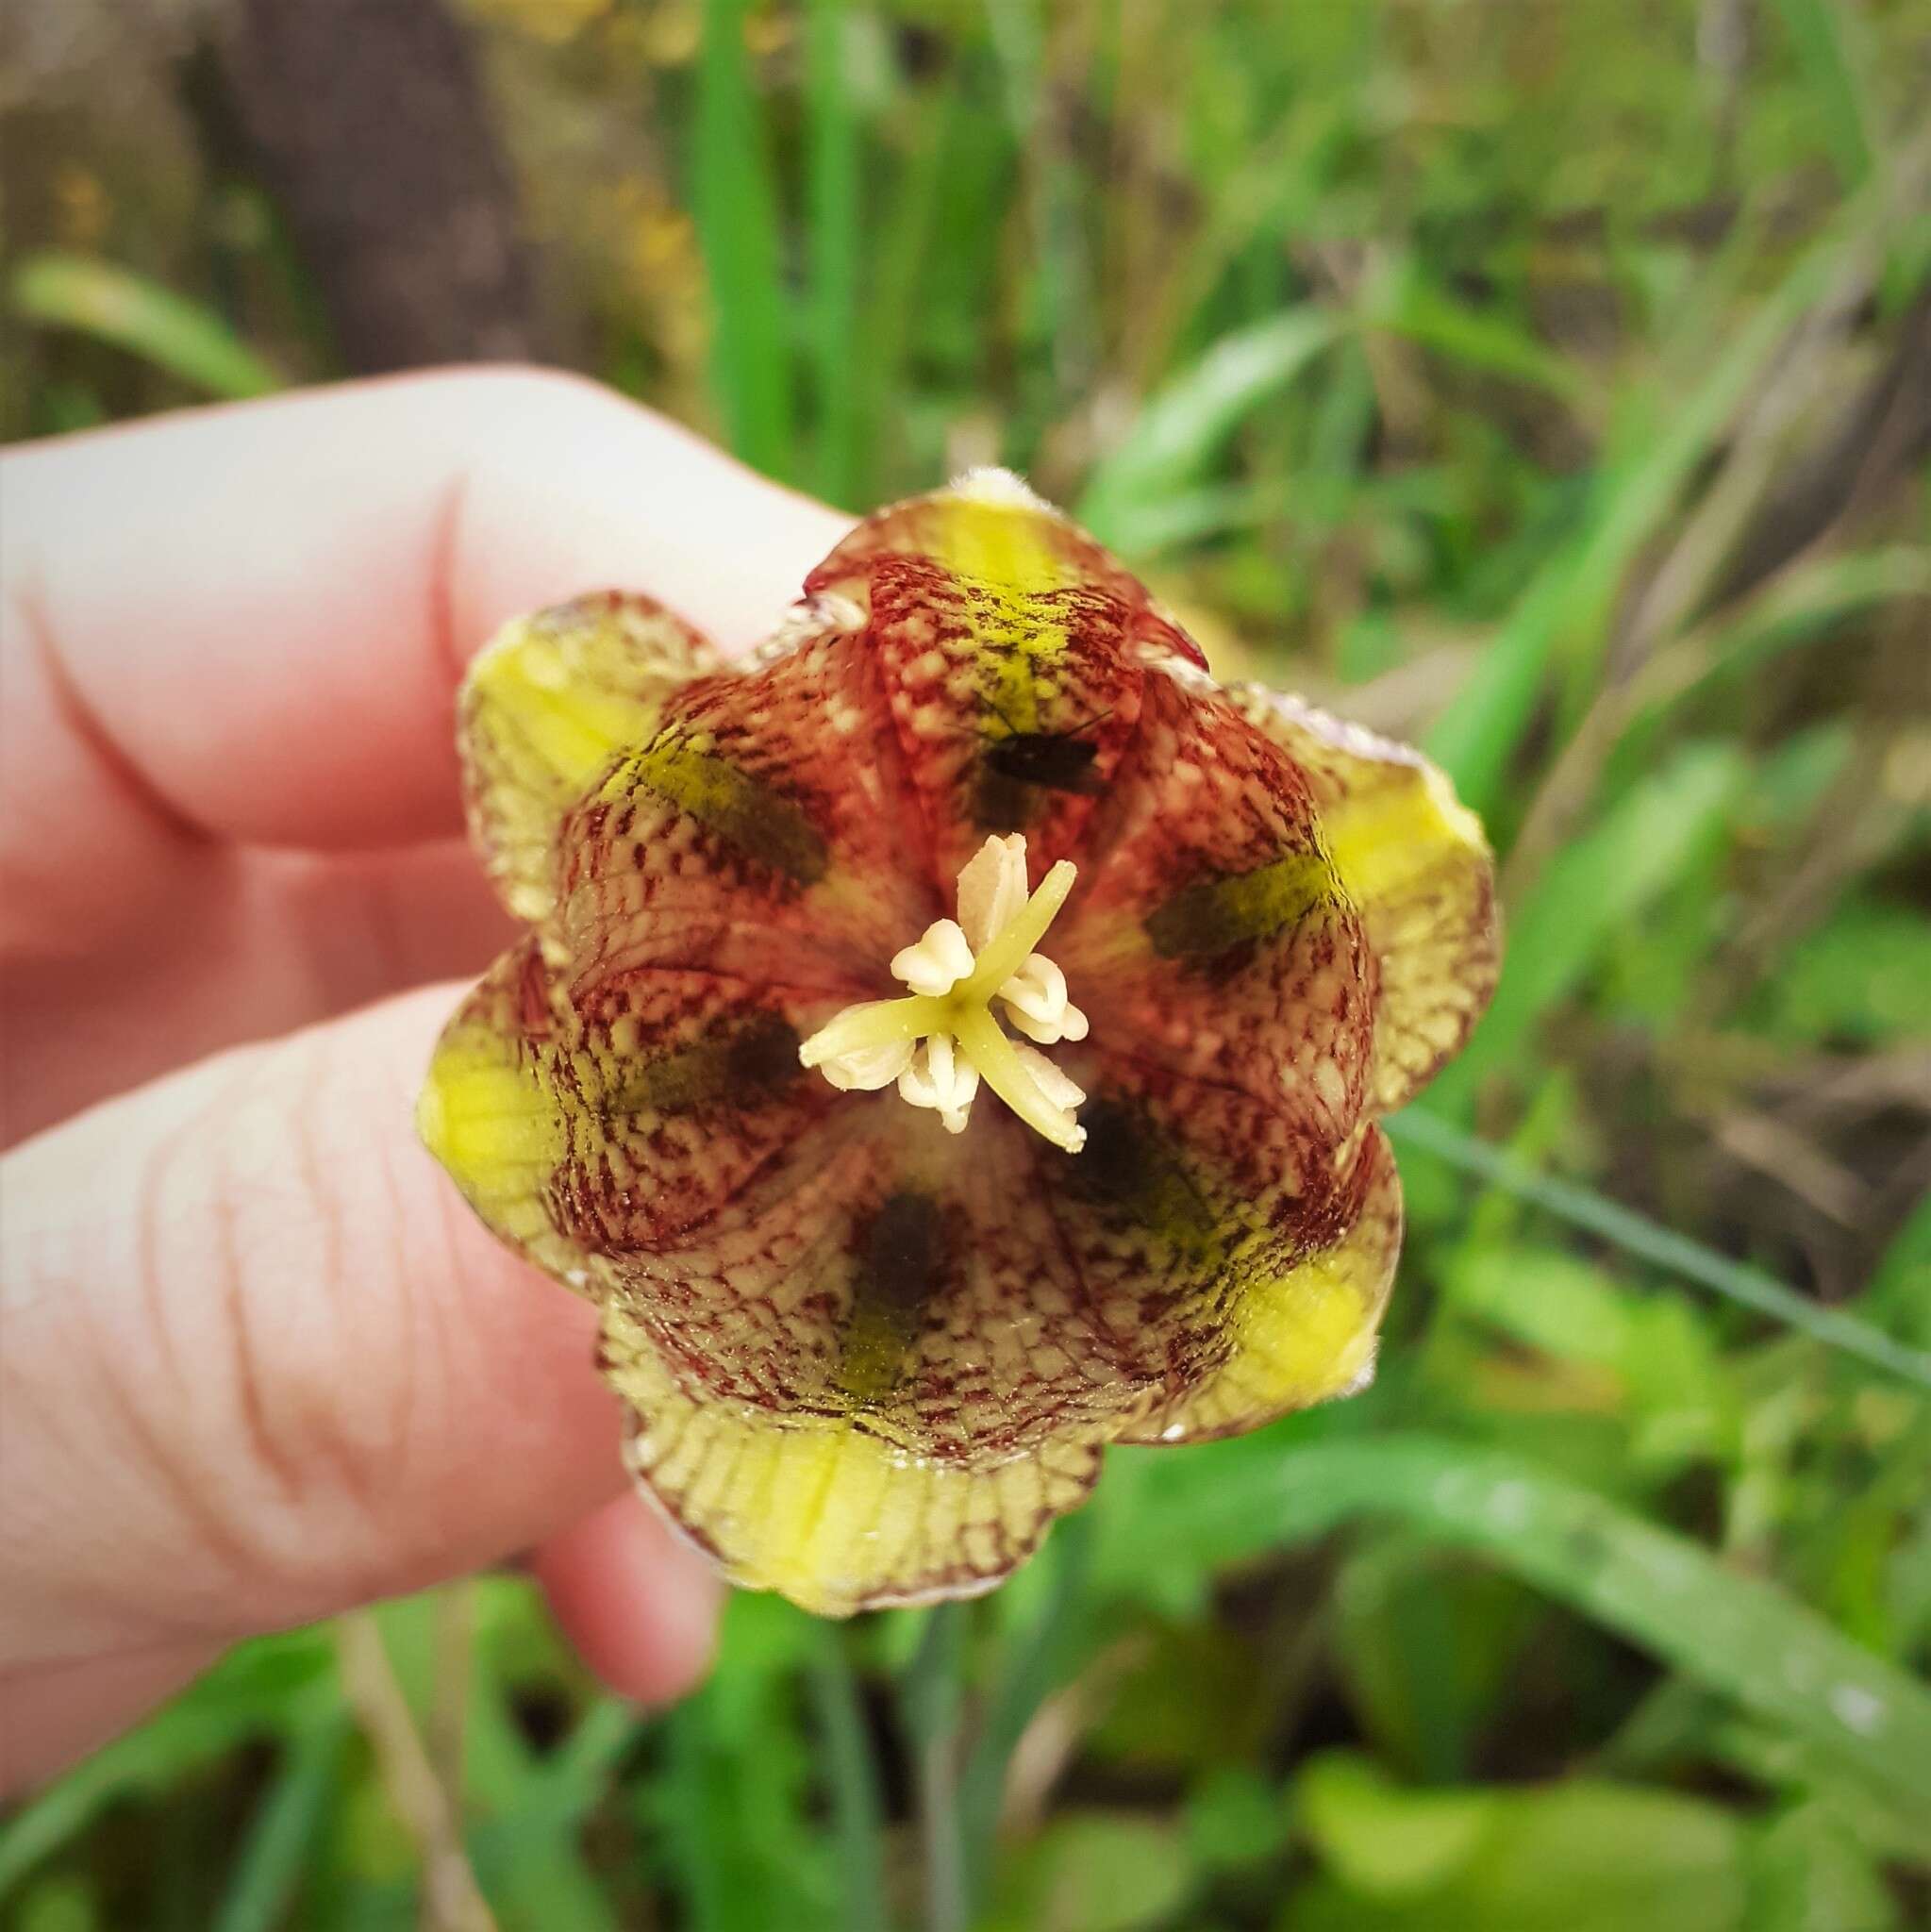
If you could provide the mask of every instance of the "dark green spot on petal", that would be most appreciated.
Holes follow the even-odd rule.
[[[779,1015],[766,1013],[748,1024],[725,1027],[632,1070],[608,1102],[611,1113],[634,1113],[652,1110],[667,1114],[685,1113],[730,1099],[752,1101],[801,1075],[798,1032]]]
[[[1242,943],[1263,940],[1301,921],[1319,905],[1338,899],[1340,892],[1331,869],[1319,853],[1291,853],[1250,873],[1189,884],[1145,920],[1145,931],[1156,951],[1164,958],[1212,958]]]
[[[713,753],[698,749],[680,728],[665,731],[620,768],[615,783],[636,782],[657,793],[755,860],[804,885],[812,885],[825,874],[828,857],[826,841],[797,806]]]
[[[858,1404],[876,1401],[891,1391],[923,1324],[924,1312],[938,1286],[942,1264],[942,1217],[938,1204],[928,1196],[904,1191],[887,1199],[862,1237],[854,1297],[847,1320],[838,1376],[841,1392]]]

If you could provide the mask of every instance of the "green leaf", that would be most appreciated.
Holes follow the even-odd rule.
[[[1026,1584],[1039,1591],[1027,1627],[1002,1646],[990,1701],[960,1775],[958,1795],[964,1853],[969,1871],[990,1867],[1010,1759],[1027,1724],[1071,1668],[1082,1630],[1092,1543],[1092,1524],[1076,1515],[1057,1525],[1032,1569],[1043,1581]]]
[[[1167,500],[1192,486],[1220,445],[1260,401],[1290,381],[1345,332],[1345,320],[1318,309],[1299,308],[1223,338],[1147,401],[1122,441],[1095,466],[1078,506],[1077,517],[1103,541],[1129,551],[1139,549],[1144,529],[1164,535],[1160,515]]]
[[[1156,1819],[1096,1810],[1062,1813],[1015,1862],[987,1932],[1146,1932],[1168,1924],[1188,1894],[1189,1874],[1178,1832]]]
[[[1580,1779],[1532,1790],[1407,1790],[1390,1784],[1368,1761],[1344,1755],[1314,1760],[1300,1779],[1301,1820],[1336,1882],[1304,1892],[1279,1923],[1284,1932],[1344,1926],[1361,1932],[1541,1932],[1557,1925],[1570,1932],[1744,1932],[1747,1893],[1744,1831],[1716,1804],[1668,1792]]]
[[[1773,1584],[1735,1572],[1686,1538],[1645,1523],[1609,1500],[1513,1456],[1430,1435],[1396,1433],[1372,1439],[1316,1441],[1266,1457],[1259,1442],[1245,1456],[1216,1455],[1217,1445],[1160,1453],[1168,1468],[1143,1474],[1133,1560],[1174,1539],[1221,1561],[1312,1539],[1350,1523],[1391,1516],[1440,1541],[1475,1551],[1655,1655],[1694,1680],[1931,1805],[1931,1690],[1850,1640]]]
[[[890,1932],[883,1859],[883,1802],[862,1704],[841,1628],[826,1624],[819,1633],[819,1654],[811,1665],[811,1679],[844,1893],[842,1922],[846,1932]]]
[[[285,1923],[325,1812],[335,1795],[343,1751],[351,1728],[345,1712],[336,1709],[297,1734],[259,1805],[242,1843],[211,1932],[272,1932]]]
[[[1394,333],[1466,366],[1536,386],[1564,399],[1575,397],[1581,387],[1578,368],[1500,313],[1470,308],[1453,299],[1429,278],[1422,264],[1411,257],[1370,292],[1363,315],[1369,325]]]
[[[1870,129],[1875,123],[1866,77],[1868,57],[1857,8],[1836,0],[1774,0],[1774,9],[1791,44],[1814,105],[1818,125],[1844,188],[1855,189],[1869,175],[1873,163]]]
[[[1731,334],[1700,385],[1686,395],[1673,390],[1665,408],[1656,396],[1638,397],[1630,413],[1644,420],[1623,435],[1629,453],[1598,471],[1588,513],[1574,538],[1555,549],[1517,602],[1515,611],[1426,739],[1427,750],[1453,776],[1462,798],[1480,814],[1491,815],[1501,801],[1509,765],[1532,721],[1550,662],[1563,646],[1580,638],[1591,661],[1599,655],[1626,572],[1669,516],[1692,475],[1715,446],[1741,401],[1763,377],[1791,327],[1823,294],[1850,249],[1867,242],[1888,217],[1874,194],[1867,193],[1845,208],[1825,237],[1804,255],[1756,313]]]
[[[1392,1785],[1372,1761],[1350,1753],[1338,1753],[1310,1761],[1296,1783],[1297,1822],[1326,1863],[1358,1890],[1382,1897],[1429,1891],[1467,1866],[1493,1826],[1496,1807],[1492,1794],[1473,1789],[1410,1792]]]
[[[1559,853],[1508,923],[1503,974],[1490,1007],[1465,1052],[1434,1084],[1430,1107],[1449,1118],[1465,1109],[1476,1087],[1490,1071],[1521,1062],[1528,1056],[1534,1028],[1547,1012],[1578,991],[1610,944],[1691,866],[1710,840],[1723,836],[1731,806],[1749,776],[1748,763],[1734,745],[1691,743],[1605,814],[1597,826]]]
[[[753,467],[780,479],[791,475],[793,445],[791,366],[774,186],[745,34],[750,0],[706,0],[700,68],[692,201],[700,245],[708,279],[712,325],[711,381],[733,451]]]
[[[1825,924],[1796,940],[1757,1002],[1768,1029],[1783,1040],[1805,1043],[1856,1042],[1865,1044],[1931,1039],[1931,929],[1921,909],[1860,895],[1842,904]]]
[[[1273,1784],[1247,1767],[1220,1766],[1197,1780],[1188,1791],[1184,1810],[1184,1826],[1190,1861],[1208,1871],[1237,1870],[1273,1858],[1283,1847],[1288,1834],[1288,1821]]]
[[[1750,1863],[1751,1903],[1747,1922],[1751,1932],[1889,1932],[1903,1921],[1875,1861],[1842,1820],[1829,1806],[1812,1804],[1798,1807],[1773,1823],[1754,1848]]]
[[[819,1624],[780,1599],[741,1593],[727,1606],[717,1667],[704,1687],[664,1720],[669,1774],[650,1794],[650,1807],[666,1828],[673,1877],[694,1932],[831,1932],[841,1924],[834,1848],[813,1819],[814,1766],[799,1720],[800,1674],[817,1648]]]
[[[84,256],[50,251],[31,255],[17,266],[8,288],[13,313],[32,324],[78,331],[117,346],[220,398],[240,399],[267,393],[283,386],[277,373],[236,336],[215,313],[127,269]]]
[[[810,0],[806,18],[806,91],[809,146],[807,169],[811,338],[817,413],[817,447],[814,475],[817,492],[833,505],[851,505],[858,489],[859,357],[856,351],[863,240],[860,213],[859,142],[850,71],[852,11],[847,0]]]

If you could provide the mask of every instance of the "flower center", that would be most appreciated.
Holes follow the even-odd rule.
[[[894,955],[890,970],[911,990],[907,997],[851,1005],[802,1044],[799,1058],[842,1090],[876,1091],[895,1082],[903,1099],[937,1110],[948,1131],[961,1132],[982,1080],[1026,1124],[1068,1152],[1079,1152],[1087,1137],[1073,1116],[1086,1093],[1038,1048],[1087,1037],[1088,1019],[1068,998],[1064,974],[1034,949],[1065,902],[1077,874],[1072,862],[1060,859],[1028,897],[1024,838],[990,837],[958,875],[957,920],[934,921],[918,941]]]

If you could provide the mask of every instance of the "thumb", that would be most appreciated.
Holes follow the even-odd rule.
[[[623,1487],[617,1405],[593,1370],[594,1312],[502,1251],[466,1210],[413,1135],[413,1092],[455,990],[431,988],[269,1044],[228,1053],[103,1106],[21,1146],[0,1163],[0,1540],[15,1557],[0,1621],[0,1671],[270,1629],[459,1574],[540,1543],[597,1509]],[[665,1537],[654,1588],[675,1602],[698,1668],[713,1591],[700,1562]]]

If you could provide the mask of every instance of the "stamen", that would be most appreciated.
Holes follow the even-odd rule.
[[[1056,1144],[1076,1153],[1087,1138],[1073,1117],[1086,1093],[1037,1048],[1087,1038],[1088,1019],[1069,999],[1064,973],[1034,949],[1071,893],[1077,869],[1062,859],[1028,897],[1024,837],[990,838],[959,874],[957,920],[940,920],[891,960],[891,971],[911,990],[909,998],[858,1003],[845,1009],[801,1045],[800,1059],[842,1090],[877,1091],[894,1082],[907,1103],[937,1110],[948,1132],[962,1132],[982,1079],[1018,1116]],[[993,1012],[995,1001],[1005,1019],[1033,1044],[1009,1038]]]

